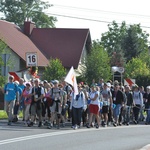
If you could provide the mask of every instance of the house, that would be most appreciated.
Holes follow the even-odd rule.
[[[43,70],[45,66],[47,66],[51,57],[60,59],[64,67],[69,69],[72,65],[75,69],[79,69],[80,65],[83,62],[86,55],[90,50],[91,42],[90,32],[89,29],[84,29],[52,28],[36,28],[34,24],[34,23],[28,21],[24,23],[24,28],[22,29],[16,25],[12,23],[2,20],[0,20],[0,39],[4,41],[7,45],[8,49],[11,53],[12,54],[10,59],[12,63],[9,71],[17,71],[22,70],[26,68],[26,53],[31,52],[36,52],[38,56],[39,75],[42,75]]]
[[[26,53],[37,53],[38,57],[38,75],[41,76],[45,66],[47,66],[51,57],[60,59],[64,67],[70,69],[72,65],[75,69],[80,70],[81,65],[86,55],[90,50],[91,42],[90,32],[89,29],[71,29],[65,28],[67,29],[59,28],[36,28],[34,24],[31,22],[25,22],[24,24],[24,28],[22,29],[16,25],[12,23],[2,20],[0,20],[0,41],[4,41],[6,43],[7,47],[5,50],[5,55],[8,51],[11,55],[10,56],[9,63],[10,69],[9,67],[9,72],[15,72],[20,71],[26,74],[27,70],[26,63]],[[0,105],[0,109],[3,109],[3,94],[0,94],[1,98]]]

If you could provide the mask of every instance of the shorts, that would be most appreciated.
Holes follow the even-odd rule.
[[[53,106],[50,107],[51,112],[53,113],[57,112],[57,114],[61,114],[62,110],[62,106],[61,108],[60,104],[58,104],[58,113],[56,110],[56,101],[55,103],[54,101]]]
[[[31,106],[30,110],[31,108],[31,115],[34,116],[37,114],[37,116],[41,116],[42,114],[42,104],[40,102],[39,105],[40,108],[38,108],[37,103],[33,103],[35,104],[31,104],[30,108]]]
[[[99,113],[99,106],[97,105],[90,104],[89,107],[90,113],[92,113],[96,115],[100,114]]]
[[[118,118],[120,114],[121,108],[121,104],[116,104],[115,108],[113,110],[114,117],[117,117]]]
[[[108,106],[103,106],[102,109],[102,114],[110,112],[109,111],[109,106],[107,105]]]

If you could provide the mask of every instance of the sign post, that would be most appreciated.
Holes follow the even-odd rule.
[[[113,66],[112,68],[113,76],[113,84],[114,82],[114,76],[115,78],[114,74],[115,72],[119,72],[121,75],[121,86],[122,84],[122,73],[124,72],[124,68],[122,67]]]
[[[34,67],[38,66],[38,60],[37,53],[35,52],[27,52],[26,55],[26,65],[27,67],[31,67],[36,66]]]
[[[7,65],[7,63],[10,57],[10,54],[2,54],[1,57],[2,55],[2,59],[4,63],[4,66],[2,66],[2,75],[7,76],[8,72],[8,68],[9,69]]]

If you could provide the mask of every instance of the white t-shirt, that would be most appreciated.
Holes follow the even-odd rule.
[[[142,92],[141,94],[138,90],[138,92],[134,91],[133,94],[133,100],[135,104],[138,104],[142,106],[143,105],[143,101]]]
[[[96,105],[100,105],[99,96],[99,92],[97,91],[93,92],[91,92],[90,95],[90,99],[92,99],[94,98],[96,94],[98,95],[97,99],[93,101],[94,100],[91,100],[90,104]]]

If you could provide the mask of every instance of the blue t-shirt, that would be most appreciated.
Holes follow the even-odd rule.
[[[9,101],[16,100],[16,94],[18,91],[18,86],[14,83],[7,83],[4,88],[5,93],[4,98],[5,101]]]
[[[18,88],[19,86],[22,90],[23,91],[24,90],[26,86],[24,85],[20,85],[19,83]]]

